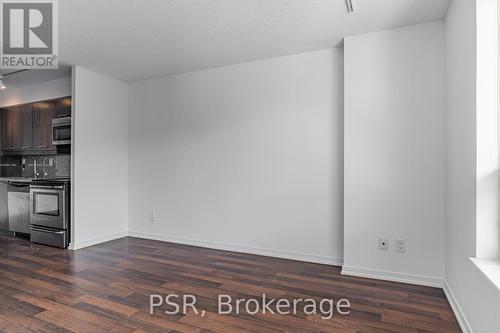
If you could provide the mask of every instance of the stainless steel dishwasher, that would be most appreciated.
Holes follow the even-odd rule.
[[[8,208],[9,230],[18,233],[22,233],[29,234],[30,232],[30,184],[21,182],[8,182]]]

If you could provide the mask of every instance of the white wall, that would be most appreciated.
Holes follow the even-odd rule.
[[[363,275],[439,286],[444,275],[444,176],[445,162],[444,131],[445,97],[444,30],[443,21],[345,38],[345,203],[344,274]],[[407,240],[407,253],[395,253],[395,239]],[[386,237],[390,240],[389,251],[378,250],[378,237]]]
[[[72,167],[73,177],[72,181],[73,191],[73,248],[80,248],[104,241],[125,236],[127,232],[127,204],[128,182],[127,178],[128,130],[128,85],[124,82],[90,71],[77,65],[73,70],[74,83],[73,106],[73,160]]]
[[[329,263],[340,263],[342,256],[342,233],[343,61],[342,49],[331,49],[297,55],[130,83],[129,116],[129,221],[132,235],[221,248]],[[150,212],[156,213],[156,222],[150,221]]]
[[[9,88],[3,91],[0,91],[0,107],[34,102],[44,100],[52,99],[69,96],[72,94],[72,86],[71,77],[68,77],[44,82],[39,84],[35,84],[19,88]]]
[[[500,293],[473,265],[469,258],[476,255],[476,109],[476,1],[466,0],[453,0],[446,18],[447,108],[447,134],[446,139],[447,153],[446,182],[447,192],[446,209],[447,213],[446,234],[446,289],[465,331],[470,324],[474,332],[483,333],[499,332],[500,320],[498,313],[500,306]],[[465,315],[466,319],[460,315],[460,311]],[[494,10],[491,14],[496,15]]]
[[[498,0],[478,0],[476,10],[477,23],[476,56],[476,80],[477,84],[476,91],[476,135],[477,139],[476,146],[476,182],[477,186],[476,235],[476,257],[483,259],[495,259],[500,257],[499,198],[498,192],[499,184],[498,171],[499,167],[498,152],[498,115],[499,107],[498,100],[498,4]]]

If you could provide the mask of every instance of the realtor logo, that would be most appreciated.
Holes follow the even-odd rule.
[[[58,51],[57,0],[0,0],[0,16],[2,20],[0,27],[1,46],[0,55],[0,68],[5,69],[24,69],[28,68],[47,69],[56,69],[58,66]]]

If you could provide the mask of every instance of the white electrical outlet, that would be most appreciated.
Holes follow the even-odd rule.
[[[407,252],[406,251],[406,240],[402,239],[397,239],[396,242],[396,252],[403,253]]]
[[[379,238],[378,247],[381,250],[387,251],[389,248],[389,240],[386,238]]]

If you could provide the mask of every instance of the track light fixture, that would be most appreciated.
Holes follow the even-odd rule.
[[[22,70],[13,71],[15,72],[6,73],[2,75],[0,75],[0,90],[3,90],[7,88],[4,82],[3,81],[4,77],[15,74],[29,70],[27,69],[20,69]]]
[[[346,0],[347,12],[349,13],[353,13],[354,11],[354,9],[353,0]]]

